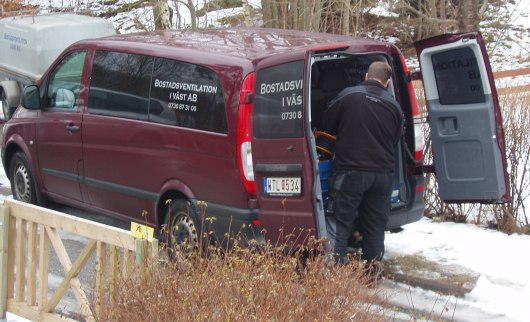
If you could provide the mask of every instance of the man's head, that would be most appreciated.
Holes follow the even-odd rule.
[[[390,79],[392,75],[392,70],[389,64],[385,62],[379,61],[377,61],[370,64],[366,77],[367,80],[371,79],[379,81],[383,86],[387,87],[389,83]]]

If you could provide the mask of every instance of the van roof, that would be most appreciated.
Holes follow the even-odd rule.
[[[297,51],[317,50],[335,50],[348,48],[354,45],[359,48],[359,52],[380,51],[388,51],[393,45],[379,41],[362,38],[331,34],[281,29],[255,28],[238,28],[194,29],[170,30],[136,33],[111,36],[94,41],[100,45],[106,43],[116,49],[121,48],[133,48],[146,47],[141,44],[149,44],[152,50],[163,50],[163,47],[170,47],[173,51],[175,47],[186,50],[214,53],[218,55],[251,60],[259,59],[272,54],[279,54]]]

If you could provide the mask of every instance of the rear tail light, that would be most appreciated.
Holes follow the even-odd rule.
[[[256,186],[254,178],[251,144],[252,134],[252,103],[254,87],[255,74],[251,73],[245,77],[240,94],[240,101],[238,115],[238,128],[237,132],[238,156],[238,163],[242,182],[247,192],[254,195],[256,194]]]
[[[423,158],[423,152],[425,145],[424,135],[423,130],[421,123],[421,119],[414,89],[412,82],[413,81],[409,81],[407,85],[410,99],[410,103],[412,112],[412,117],[414,128],[415,155],[415,161],[419,163]],[[403,69],[404,73],[408,75],[408,79],[412,79],[412,75],[406,64],[405,60],[403,55],[400,56]]]

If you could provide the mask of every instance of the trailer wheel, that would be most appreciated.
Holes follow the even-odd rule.
[[[4,116],[4,120],[7,121],[11,118],[16,109],[16,105],[15,107],[10,106],[9,100],[5,91],[6,90],[2,90],[1,93],[1,99],[2,111]]]
[[[14,81],[8,80],[0,82],[0,90],[1,108],[4,116],[4,120],[7,121],[11,118],[17,107],[20,101],[20,85]]]
[[[16,152],[13,157],[10,163],[10,167],[9,176],[11,184],[11,188],[14,198],[21,201],[35,205],[39,204],[39,199],[36,185],[34,177],[30,168],[29,163],[25,154],[21,152]]]
[[[1,98],[2,110],[4,117],[5,121],[9,120],[11,116],[9,112],[9,106],[8,102],[7,97],[4,91],[2,89],[1,94]]]

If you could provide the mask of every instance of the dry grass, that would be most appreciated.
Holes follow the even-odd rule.
[[[358,263],[353,262],[345,266],[330,266],[324,256],[313,256],[302,258],[301,254],[287,254],[279,248],[267,247],[258,251],[236,246],[230,250],[212,246],[208,251],[208,256],[195,254],[187,258],[179,257],[172,261],[163,263],[150,268],[132,268],[132,274],[120,280],[120,293],[113,302],[108,297],[96,315],[98,321],[276,321],[349,321],[351,316],[357,321],[389,320],[383,317],[384,311],[380,291],[365,287]]]

